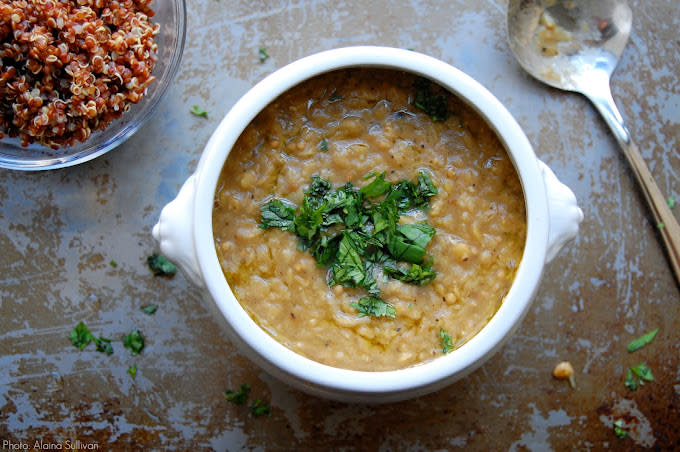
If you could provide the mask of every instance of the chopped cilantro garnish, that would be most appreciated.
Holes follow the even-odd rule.
[[[118,265],[116,261],[111,259],[109,263],[111,267],[116,268],[118,267]]]
[[[157,276],[171,276],[175,274],[177,270],[176,266],[170,262],[167,258],[159,254],[151,254],[147,259],[147,263],[149,267],[153,272]]]
[[[385,180],[385,173],[383,173],[376,175],[373,181],[360,189],[361,193],[368,197],[379,197],[385,195],[392,187],[392,183]]]
[[[638,387],[644,385],[645,382],[649,382],[654,381],[653,375],[649,366],[644,363],[641,363],[637,365],[629,368],[627,372],[624,384],[629,390],[634,391],[638,389]]]
[[[416,264],[412,264],[410,267],[406,268],[401,267],[395,268],[387,266],[384,267],[385,272],[391,277],[400,281],[417,285],[424,285],[433,281],[436,277],[436,272],[428,265],[423,266]]]
[[[435,279],[436,273],[432,268],[432,258],[427,259],[426,248],[435,234],[435,228],[426,223],[400,224],[401,215],[413,209],[426,210],[429,206],[429,199],[439,192],[426,172],[420,172],[415,181],[402,180],[396,183],[385,180],[385,173],[369,175],[374,179],[359,190],[351,182],[334,189],[330,182],[318,176],[314,176],[299,207],[279,199],[272,199],[261,207],[260,227],[264,229],[275,227],[295,233],[298,239],[298,247],[311,253],[319,265],[330,267],[328,285],[339,284],[348,287],[359,287],[365,289],[370,297],[365,300],[379,300],[380,292],[376,275],[382,267],[385,275],[409,284],[423,285]],[[359,311],[364,315],[380,312],[379,316],[386,315],[380,310],[368,309]]]
[[[193,105],[191,109],[190,108],[190,113],[196,116],[207,118],[209,113],[197,105]]]
[[[667,205],[668,205],[670,209],[672,209],[674,208],[676,204],[676,200],[674,196],[671,196],[667,198]]]
[[[251,414],[255,417],[259,417],[265,415],[270,415],[270,406],[261,399],[255,399],[250,406]]]
[[[96,347],[96,351],[102,352],[108,354],[106,355],[111,355],[114,351],[111,343],[111,339],[103,338],[99,338],[95,339]]]
[[[329,150],[327,141],[324,137],[320,142],[319,146],[320,150],[326,152]]]
[[[631,368],[629,368],[626,374],[626,376],[624,382],[625,385],[629,390],[634,391],[638,389],[638,381],[634,376],[633,372]]]
[[[74,346],[82,350],[89,345],[89,343],[96,339],[91,333],[86,325],[81,321],[77,325],[70,333],[70,338]]]
[[[636,366],[633,366],[631,369],[635,375],[639,378],[641,382],[647,381],[648,382],[654,380],[651,370],[645,363],[641,363]]]
[[[443,121],[447,119],[449,115],[449,112],[447,106],[446,96],[442,94],[437,94],[433,92],[432,85],[422,78],[416,85],[416,90],[413,105],[422,110],[431,117],[432,121]]]
[[[625,425],[622,419],[619,419],[614,422],[614,431],[615,435],[619,438],[626,438],[628,434],[628,432],[624,429]]]
[[[136,355],[140,353],[144,347],[144,339],[140,332],[136,329],[123,337],[123,345],[130,350],[133,355]]]
[[[264,229],[275,227],[277,227],[283,230],[295,231],[295,208],[278,199],[274,199],[261,207],[261,222],[260,227]]]
[[[157,305],[153,304],[148,304],[150,305],[143,306],[141,309],[141,311],[145,314],[149,315],[153,315],[157,310]]]
[[[446,354],[453,350],[453,344],[451,336],[442,328],[440,328],[439,335],[443,353]]]
[[[93,335],[85,324],[81,321],[70,333],[70,337],[72,344],[81,350],[87,347],[90,343],[94,341],[96,345],[96,351],[103,352],[109,355],[113,353],[113,348],[111,344],[111,339],[103,338],[97,338]]]
[[[360,317],[369,316],[395,318],[396,316],[396,309],[390,304],[378,298],[370,297],[363,297],[356,303],[352,303],[349,305],[358,311]]]
[[[659,330],[659,327],[649,332],[630,342],[627,348],[628,352],[631,353],[636,351],[648,344],[652,342]]]
[[[135,363],[127,369],[126,373],[130,374],[133,377],[131,378],[135,378],[136,377],[137,369],[136,363]]]
[[[248,384],[242,384],[237,391],[230,390],[226,390],[224,394],[226,400],[235,404],[240,405],[244,405],[248,398],[251,388]]]
[[[265,47],[260,47],[258,51],[259,59],[261,63],[264,63],[269,57]]]

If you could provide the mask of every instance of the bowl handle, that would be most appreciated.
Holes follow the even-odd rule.
[[[548,207],[550,219],[548,246],[546,261],[549,262],[553,259],[566,243],[575,237],[578,232],[579,226],[584,216],[582,211],[578,206],[576,198],[572,190],[562,183],[558,179],[554,173],[546,164],[539,160],[539,164],[543,176],[548,198]]]
[[[157,224],[153,227],[152,234],[155,240],[159,243],[162,254],[177,265],[196,286],[203,289],[204,285],[199,267],[195,249],[192,219],[195,195],[196,174],[193,174],[185,181],[176,198],[163,208]]]

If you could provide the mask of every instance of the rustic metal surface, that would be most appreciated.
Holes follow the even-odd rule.
[[[3,449],[44,445],[108,450],[161,449],[230,450],[346,449],[387,450],[677,450],[680,439],[680,293],[668,267],[645,206],[613,138],[585,98],[547,88],[521,71],[505,41],[505,1],[276,1],[188,0],[189,25],[185,55],[177,79],[154,117],[121,148],[82,166],[49,172],[25,173],[0,170],[0,442]],[[204,306],[198,291],[180,274],[171,279],[154,277],[146,266],[146,257],[156,249],[149,232],[160,211],[195,167],[204,144],[221,117],[252,84],[283,65],[312,52],[352,44],[376,44],[416,49],[455,65],[488,87],[518,119],[539,155],[576,194],[586,216],[580,234],[547,269],[533,308],[513,339],[481,369],[448,388],[420,399],[382,406],[349,405],[312,398],[283,386],[237,353]],[[680,22],[675,1],[666,0],[631,1],[634,17],[632,36],[613,78],[612,92],[663,193],[680,197],[680,68]],[[253,395],[272,404],[269,417],[253,417],[247,408],[226,402],[222,392],[250,383]],[[95,335],[114,339],[114,355],[95,352],[93,344],[81,352],[70,343],[69,332],[82,320]],[[640,362],[649,364],[656,379],[632,393],[623,385],[626,369]],[[136,357],[123,347],[120,338],[135,327],[144,333],[147,347]],[[554,364],[567,359],[576,367],[576,388],[551,377]],[[632,355],[625,351],[630,340],[656,327],[661,329],[653,343]],[[621,418],[628,437],[616,437],[613,422]],[[160,305],[155,315],[147,316],[139,309],[150,302]],[[208,110],[207,119],[190,115],[192,104]],[[271,57],[261,64],[257,51],[262,45]],[[125,371],[135,363],[138,369],[135,379]]]

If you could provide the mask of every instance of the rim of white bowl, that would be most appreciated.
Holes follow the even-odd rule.
[[[526,136],[508,110],[481,84],[454,67],[435,58],[413,51],[387,47],[358,46],[333,49],[308,56],[284,66],[255,85],[232,108],[220,123],[208,142],[197,168],[196,196],[193,213],[194,239],[199,266],[208,292],[236,334],[263,360],[259,365],[275,369],[326,391],[356,394],[395,394],[427,388],[427,392],[437,389],[470,372],[483,363],[504,343],[519,325],[530,305],[541,278],[547,250],[549,226],[547,194],[537,158]],[[496,132],[511,158],[520,177],[525,197],[527,220],[527,238],[523,255],[512,286],[500,307],[484,328],[458,349],[425,363],[397,370],[371,372],[343,369],[322,364],[297,354],[277,341],[261,328],[244,310],[234,296],[222,272],[213,241],[212,218],[213,199],[219,175],[230,150],[242,131],[261,110],[282,93],[305,80],[326,72],[351,67],[377,67],[409,72],[425,77],[443,86],[474,108]]]

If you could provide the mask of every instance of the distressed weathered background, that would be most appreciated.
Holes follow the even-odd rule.
[[[154,117],[119,149],[81,166],[49,172],[27,173],[0,170],[0,440],[14,443],[97,444],[100,450],[168,449],[223,450],[353,449],[380,450],[579,450],[676,449],[680,443],[680,294],[637,188],[615,142],[590,104],[582,97],[548,88],[528,77],[515,62],[504,39],[506,3],[501,0],[402,1],[288,0],[280,1],[188,0],[188,37],[180,73]],[[157,248],[149,233],[163,206],[171,200],[195,166],[206,141],[223,115],[250,86],[286,63],[317,51],[353,44],[378,44],[418,50],[453,64],[482,83],[506,105],[525,130],[537,153],[576,194],[586,216],[579,236],[549,266],[531,312],[510,342],[481,369],[450,387],[420,399],[383,406],[348,405],[309,397],[278,383],[240,355],[226,339],[195,290],[181,273],[172,279],[154,278],[144,261]],[[634,17],[632,36],[613,78],[612,90],[631,131],[664,194],[680,198],[680,19],[676,0],[631,1]],[[253,387],[252,395],[271,402],[272,415],[254,419],[245,408],[226,403],[222,393],[245,382]],[[115,339],[113,356],[95,352],[93,345],[80,352],[68,341],[69,332],[83,320],[95,335]],[[657,379],[632,393],[623,385],[626,368],[645,361]],[[146,336],[146,348],[136,358],[123,348],[118,338],[136,327]],[[576,369],[576,388],[550,377],[554,364],[569,359]],[[658,326],[660,333],[651,345],[630,356],[626,351],[628,341]],[[617,439],[612,424],[621,418],[630,435]],[[160,306],[155,316],[142,314],[139,307],[153,302]],[[208,110],[208,119],[189,114],[193,104]],[[263,45],[271,57],[261,64],[257,51]],[[125,371],[135,363],[138,370],[134,379]]]

